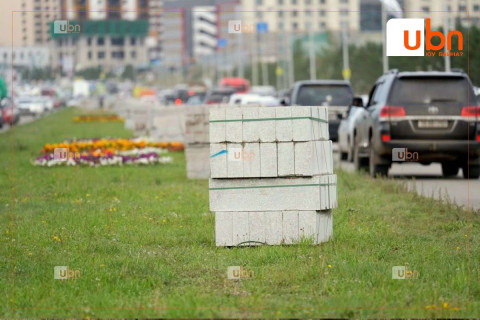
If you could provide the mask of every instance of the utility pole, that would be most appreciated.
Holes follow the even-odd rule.
[[[444,25],[444,34],[447,35],[448,35],[450,25],[450,20],[449,13],[447,5],[445,5]],[[451,71],[451,62],[448,49],[446,48],[448,47],[446,43],[445,44],[444,48],[445,56],[444,54],[445,66],[445,71],[447,72]]]
[[[386,11],[385,5],[382,0],[381,8],[382,10],[381,20],[382,26],[382,33],[383,53],[383,72],[386,73],[388,72],[388,58],[386,54],[386,24],[388,16]]]
[[[344,80],[349,80],[351,76],[351,73],[349,65],[349,53],[348,38],[347,27],[347,23],[345,20],[342,24],[342,32],[343,62],[343,72],[342,72]]]
[[[316,61],[314,43],[313,32],[311,24],[309,27],[309,54],[310,74],[310,80],[316,80]]]

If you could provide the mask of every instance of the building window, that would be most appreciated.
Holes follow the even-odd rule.
[[[283,22],[279,22],[278,24],[278,28],[279,30],[283,30],[284,28],[284,23]]]
[[[307,11],[306,13],[305,11],[305,14],[307,17],[311,17],[311,11]]]
[[[111,44],[115,46],[123,46],[124,44],[124,38],[122,37],[119,37],[115,38],[111,38]]]
[[[319,24],[321,30],[322,28],[322,30],[326,28],[326,23],[325,22],[320,22]]]
[[[291,4],[293,5],[297,4],[297,0],[291,0]]]
[[[478,5],[474,5],[473,8],[474,11],[479,11],[480,10],[480,6]]]
[[[459,11],[466,11],[466,6],[464,5],[459,5],[458,8]]]
[[[88,59],[91,59],[92,57],[92,53],[90,50],[88,53]]]
[[[105,39],[103,37],[99,37],[98,39],[97,37],[97,45],[103,46],[105,43]]]
[[[87,39],[87,45],[90,46],[91,46],[92,40],[90,37],[88,38]]]
[[[132,59],[135,59],[136,57],[136,51],[131,51],[130,55]]]
[[[262,0],[256,0],[256,4],[259,6],[262,5]]]
[[[348,14],[348,10],[341,10],[340,13],[341,16],[347,16]]]
[[[325,17],[326,12],[323,10],[322,9],[319,13],[319,15],[323,17],[324,15]]]
[[[340,0],[340,3],[348,3],[348,0]]]
[[[136,38],[132,37],[130,39],[130,43],[132,46],[136,45]]]
[[[284,16],[283,11],[279,11],[278,13],[278,17],[283,17]]]
[[[105,57],[105,52],[103,51],[99,51],[97,54],[97,58],[100,59],[104,59]]]
[[[296,11],[292,11],[292,15],[293,17],[297,17],[298,16],[298,12]]]
[[[122,51],[114,51],[111,53],[111,57],[114,58],[121,60],[124,58],[124,52]]]
[[[326,2],[326,0],[319,0],[319,4],[325,4]]]
[[[260,19],[263,17],[263,12],[259,11],[256,12],[256,16],[259,20]]]
[[[284,3],[284,1],[282,0],[278,0],[278,5],[283,5]]]
[[[310,0],[305,0],[305,4],[307,5],[311,5],[312,1]]]
[[[430,12],[430,8],[427,6],[425,6],[421,8],[423,12]]]
[[[298,23],[294,22],[292,25],[292,29],[295,30],[299,29],[298,28]]]

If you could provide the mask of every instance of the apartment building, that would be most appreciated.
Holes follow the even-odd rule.
[[[147,0],[61,0],[62,13],[61,18],[71,26],[71,32],[56,33],[54,22],[49,23],[53,40],[52,60],[55,66],[60,66],[67,72],[72,72],[71,68],[78,70],[100,66],[107,70],[120,70],[129,64],[136,67],[148,65],[149,61],[149,54],[146,41],[149,34],[149,8]]]

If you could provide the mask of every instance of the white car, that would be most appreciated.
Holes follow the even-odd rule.
[[[32,96],[27,96],[23,97],[19,97],[16,101],[16,104],[22,114],[27,114],[38,115],[44,112],[45,110],[45,105],[42,99],[37,99],[40,97]]]
[[[46,111],[50,111],[54,109],[54,102],[52,98],[45,96],[34,97],[42,102]]]
[[[338,147],[341,159],[342,160],[353,161],[354,138],[354,134],[355,124],[359,116],[363,113],[364,109],[363,105],[366,105],[365,99],[369,100],[367,95],[367,97],[362,96],[362,104],[358,103],[358,106],[353,105],[349,106],[347,111],[346,118],[342,119],[339,126],[338,131]]]
[[[250,94],[246,93],[248,94],[235,94],[231,95],[229,100],[229,104],[238,104],[242,105],[253,104],[261,104],[267,106],[278,106],[280,105],[280,101],[276,98],[271,96],[264,96],[256,94]]]

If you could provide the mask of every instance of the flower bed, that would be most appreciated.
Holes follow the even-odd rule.
[[[72,119],[73,122],[120,122],[124,122],[124,119],[114,114],[108,114],[106,115],[85,115],[77,116]]]
[[[103,138],[89,140],[85,139],[81,140],[66,141],[62,143],[50,144],[46,144],[42,150],[43,155],[35,159],[34,165],[51,167],[61,165],[74,166],[78,165],[91,166],[140,165],[162,164],[169,163],[173,161],[172,157],[161,155],[169,152],[184,150],[184,144],[179,142],[155,142],[144,139],[109,139]],[[69,157],[62,159],[55,158],[54,151],[58,148],[63,148],[68,150]]]

